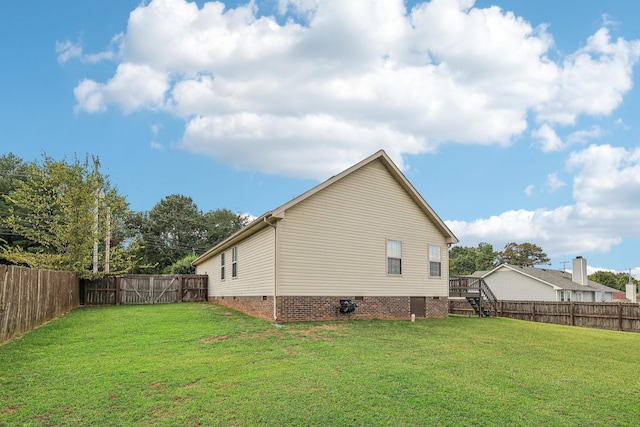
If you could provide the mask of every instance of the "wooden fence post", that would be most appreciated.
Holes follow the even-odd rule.
[[[531,321],[535,322],[535,302],[533,301],[531,301]]]
[[[179,275],[178,278],[178,301],[176,302],[183,302],[183,296],[184,298],[183,289],[183,283],[184,277],[181,275]]]
[[[571,326],[575,326],[574,311],[574,304],[572,300],[570,303],[570,324]]]
[[[622,303],[619,302],[618,305],[618,311],[619,329],[621,331],[623,331],[623,326],[622,307]]]
[[[121,294],[120,290],[121,280],[121,276],[117,276],[113,279],[115,279],[115,305],[120,305],[121,303]]]

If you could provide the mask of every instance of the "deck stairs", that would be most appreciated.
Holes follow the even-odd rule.
[[[449,297],[464,297],[469,303],[479,317],[497,317],[498,313],[498,301],[493,293],[484,280],[478,277],[464,276],[466,277],[450,277]]]

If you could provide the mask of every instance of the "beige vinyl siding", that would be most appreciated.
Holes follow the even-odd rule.
[[[537,301],[556,301],[557,297],[555,289],[551,286],[529,277],[518,273],[506,268],[503,268],[485,277],[485,281],[498,300],[514,300]]]
[[[208,295],[213,297],[213,291],[217,285],[220,281],[220,255],[216,256],[208,259],[202,263],[196,266],[195,274],[208,275]]]
[[[448,249],[445,238],[392,176],[380,161],[374,161],[285,211],[284,219],[278,222],[278,295],[308,295],[417,296],[448,296]],[[402,241],[402,275],[387,275],[386,245],[388,239]],[[442,278],[429,278],[429,245],[440,245],[442,254]]]
[[[237,264],[237,278],[232,278],[232,247],[225,249],[225,280],[220,279],[220,254],[216,255],[196,267],[197,274],[209,274],[209,297],[224,296],[272,296],[274,291],[274,230],[270,227],[251,236],[237,244],[238,257]]]

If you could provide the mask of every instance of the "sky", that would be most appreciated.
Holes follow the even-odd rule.
[[[98,155],[102,169],[135,211],[147,211],[171,193],[190,196],[203,212],[220,208],[257,216],[280,205],[383,148],[418,191],[457,236],[462,246],[474,247],[486,241],[498,252],[509,242],[538,244],[551,258],[551,269],[570,269],[574,257],[586,257],[590,272],[601,269],[640,275],[640,70],[640,2],[633,0],[431,0],[260,0],[250,1],[122,0],[105,2],[36,0],[4,2],[0,9],[0,47],[4,55],[0,69],[0,155],[11,152],[26,161],[39,160],[43,153],[57,160]]]

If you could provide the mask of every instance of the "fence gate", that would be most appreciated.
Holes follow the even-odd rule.
[[[169,303],[178,302],[178,276],[154,275],[127,275],[120,278],[120,302],[123,304],[146,304]]]
[[[208,277],[204,275],[124,275],[122,276],[113,276],[86,282],[82,285],[83,302],[88,305],[103,304],[147,304],[172,303],[186,301],[206,301]]]

